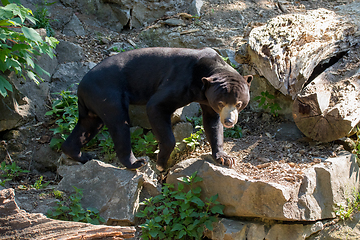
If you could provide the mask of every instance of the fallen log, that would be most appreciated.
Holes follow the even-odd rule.
[[[9,188],[0,191],[0,239],[14,240],[25,239],[39,239],[43,240],[52,239],[70,240],[79,239],[84,239],[88,240],[97,239],[125,239],[135,237],[135,227],[106,226],[104,225],[95,225],[83,223],[54,220],[48,218],[42,214],[32,213],[28,213],[24,210],[20,210],[15,201],[15,195],[14,190]]]
[[[293,119],[300,130],[308,137],[314,140],[322,142],[329,142],[352,134],[356,126],[360,121],[360,51],[358,46],[353,46],[340,61],[328,68],[318,76],[308,85],[307,85],[297,97],[293,105]]]
[[[279,90],[282,94],[291,96],[293,100],[308,81],[309,81],[322,71],[321,67],[329,63],[342,57],[342,55],[348,51],[354,42],[353,37],[357,30],[356,24],[349,20],[347,16],[339,15],[332,11],[324,9],[318,9],[302,13],[282,15],[269,20],[265,25],[257,27],[251,30],[248,43],[248,52],[250,59],[250,64],[256,69],[260,76],[264,76],[271,84],[274,88]]]

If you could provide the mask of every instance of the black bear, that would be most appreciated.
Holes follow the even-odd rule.
[[[229,65],[211,48],[198,49],[168,48],[143,48],[117,54],[104,60],[88,72],[83,78],[78,87],[78,97],[79,119],[74,129],[62,146],[62,151],[71,158],[80,162],[84,163],[92,159],[90,155],[81,152],[81,148],[93,138],[105,124],[113,140],[116,153],[121,163],[128,169],[136,169],[145,164],[145,159],[136,159],[131,150],[129,114],[128,115],[129,104],[138,105],[146,105],[147,114],[154,134],[159,143],[159,151],[157,161],[157,168],[162,171],[167,167],[167,161],[176,144],[172,130],[171,121],[171,115],[175,110],[192,102],[198,102],[202,108],[203,124],[207,138],[210,143],[214,160],[227,166],[233,166],[234,160],[223,151],[223,127],[230,128],[236,124],[239,111],[245,108],[250,99],[249,90],[252,76],[243,77]]]

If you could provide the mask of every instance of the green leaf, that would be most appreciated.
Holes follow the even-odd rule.
[[[184,227],[182,224],[177,223],[175,224],[174,224],[171,230],[172,232],[177,231],[179,231],[185,228]]]
[[[6,89],[10,91],[11,93],[13,90],[12,86],[7,79],[0,75],[0,94],[4,97],[8,96],[7,95],[7,93]]]
[[[33,41],[37,42],[41,42],[43,41],[41,37],[34,29],[26,27],[22,27],[21,29],[24,34],[25,37]]]
[[[223,212],[224,206],[222,205],[216,205],[211,208],[211,212],[214,214],[223,214]]]

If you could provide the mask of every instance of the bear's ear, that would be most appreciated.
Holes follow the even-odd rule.
[[[203,77],[202,80],[203,84],[205,89],[208,89],[210,87],[211,83],[213,80],[212,78],[208,77]]]
[[[246,75],[248,76],[244,76],[244,78],[246,81],[249,87],[251,84],[252,79],[253,81],[253,76],[251,75]]]

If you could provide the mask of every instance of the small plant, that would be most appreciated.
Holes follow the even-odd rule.
[[[142,128],[138,128],[133,132],[131,134],[131,139],[133,151],[136,156],[138,156],[144,154],[154,154],[158,143],[154,136],[152,132],[149,131],[147,134],[143,134],[143,130]]]
[[[202,134],[204,133],[204,129],[203,126],[197,126],[194,128],[199,129],[195,133],[191,133],[190,137],[184,138],[183,141],[189,148],[190,146],[191,151],[194,151],[197,145],[198,146],[199,146],[202,138]]]
[[[63,199],[64,195],[64,192],[63,192],[59,190],[53,190],[52,194],[53,192],[53,194],[56,199]]]
[[[360,193],[358,192],[354,194],[355,196],[355,197],[354,201],[351,201],[348,197],[346,205],[343,205],[339,203],[337,205],[337,209],[335,212],[336,215],[339,219],[344,220],[345,220],[351,217],[352,213],[356,210],[359,211],[360,209]]]
[[[53,211],[48,209],[47,216],[50,218],[61,220],[89,223],[97,225],[106,221],[99,215],[99,211],[94,208],[87,208],[86,210],[82,207],[80,202],[83,196],[82,189],[77,188],[73,186],[76,192],[67,199],[71,202],[68,204],[66,200],[57,202],[57,207]]]
[[[232,128],[228,128],[224,130],[224,137],[239,138],[241,138],[243,134],[242,135],[242,130],[240,126],[236,125]]]
[[[4,172],[0,176],[1,177],[3,178],[12,180],[14,178],[18,176],[22,173],[26,173],[30,172],[28,170],[24,170],[17,166],[15,162],[11,162],[13,163],[9,165],[7,165],[5,161],[3,161],[0,166],[0,171]]]
[[[259,104],[258,106],[263,108],[265,111],[268,107],[269,108],[271,113],[275,116],[278,116],[278,111],[282,109],[281,108],[277,103],[269,103],[268,99],[269,100],[271,100],[275,99],[275,96],[266,91],[265,92],[261,92],[261,96],[258,96],[253,99],[256,101],[260,100]]]
[[[48,182],[44,184],[42,183],[43,179],[43,176],[39,176],[41,177],[32,185],[29,187],[33,188],[38,189],[36,190],[42,189],[46,187],[51,183],[49,182]]]
[[[201,191],[200,187],[194,187],[195,183],[202,181],[202,178],[196,176],[197,172],[188,177],[179,178],[178,188],[176,191],[173,185],[169,184],[165,184],[162,189],[162,194],[148,199],[141,203],[145,208],[137,214],[137,217],[145,219],[145,223],[139,226],[142,228],[142,239],[201,239],[205,227],[212,231],[212,223],[217,221],[216,214],[223,214],[223,210],[224,206],[219,204],[216,200],[218,196],[216,195],[205,201],[205,202],[200,199]],[[184,184],[190,189],[187,193],[184,190]]]
[[[42,6],[36,6],[36,10],[34,12],[34,16],[36,19],[37,20],[35,25],[32,27],[36,29],[41,28],[45,28],[46,32],[48,37],[54,36],[54,31],[50,24],[51,19],[49,17],[50,14],[49,13],[47,7],[52,5],[56,2],[49,3],[45,0]]]
[[[56,122],[57,126],[56,128],[52,129],[54,135],[58,134],[61,138],[52,138],[50,143],[50,147],[60,149],[61,144],[64,142],[70,133],[74,128],[78,120],[78,108],[77,103],[78,99],[76,95],[74,95],[69,91],[63,91],[59,93],[53,93],[61,96],[61,99],[55,100],[52,104],[52,110],[48,111],[45,115],[49,116],[53,115],[57,118]]]
[[[112,51],[117,52],[125,52],[126,50],[122,48],[119,49],[119,48],[115,46],[115,47],[112,48]]]
[[[101,133],[103,139],[100,139],[100,141],[99,146],[102,147],[102,152],[105,156],[105,160],[106,162],[112,160],[110,159],[114,159],[116,157],[116,153],[114,149],[114,144],[110,135],[110,134],[105,127],[104,128]]]

